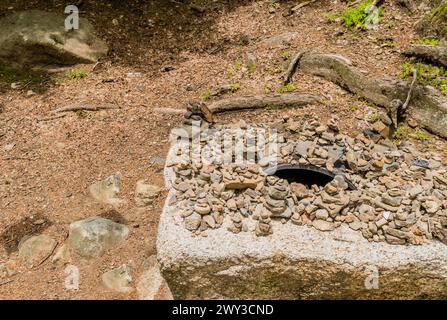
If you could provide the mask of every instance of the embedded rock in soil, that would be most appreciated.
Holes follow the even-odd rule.
[[[96,63],[98,59],[106,54],[108,49],[105,43],[94,34],[93,26],[86,19],[80,18],[78,30],[65,30],[65,22],[66,16],[38,10],[27,10],[29,11],[18,12],[0,19],[0,64],[13,68],[22,69],[47,70],[51,67],[66,66],[81,63]]]
[[[22,240],[19,245],[19,257],[25,260],[27,264],[31,266],[35,266],[41,263],[47,259],[53,252],[57,244],[55,240],[45,235],[37,235]]]
[[[118,172],[115,174],[93,184],[89,188],[89,192],[92,197],[96,200],[107,204],[116,205],[120,204],[124,202],[124,200],[118,198],[117,196],[120,191],[119,179],[122,173]]]
[[[68,242],[70,247],[78,254],[84,257],[89,258],[100,256],[105,251],[118,245],[128,237],[129,230],[126,226],[100,217],[92,217],[84,220],[77,221],[70,224]]]
[[[110,290],[121,293],[129,293],[133,291],[133,289],[131,285],[133,280],[132,278],[130,265],[124,264],[123,265],[115,269],[105,273],[101,277],[104,285]]]

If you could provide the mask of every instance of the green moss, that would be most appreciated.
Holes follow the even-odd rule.
[[[417,44],[428,45],[436,46],[440,44],[440,40],[438,39],[431,39],[423,38],[425,39],[421,39],[417,41]]]
[[[279,88],[278,87],[278,92],[281,93],[292,92],[296,90],[296,86],[292,83],[287,83],[289,84],[284,85]]]
[[[402,69],[400,77],[404,79],[412,75],[414,68],[417,73],[417,81],[423,84],[432,86],[439,90],[443,95],[447,96],[447,70],[443,67],[439,67],[424,63],[421,62],[413,63],[408,62],[402,65]]]
[[[12,69],[5,67],[0,66],[0,83],[5,83],[9,84],[14,83],[33,84],[37,84],[41,83],[46,80],[43,75],[27,71],[18,70]]]
[[[364,0],[359,3],[354,7],[349,6],[344,9],[341,14],[341,20],[344,25],[349,28],[354,28],[360,30],[367,30],[366,23],[368,16],[368,14],[364,11],[372,4],[373,0]],[[379,19],[383,14],[382,9],[379,7]]]

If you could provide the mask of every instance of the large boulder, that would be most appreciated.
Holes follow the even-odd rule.
[[[73,65],[79,63],[94,63],[102,56],[106,54],[108,50],[106,44],[95,35],[92,25],[85,19],[80,18],[78,30],[65,30],[65,20],[66,16],[38,10],[30,10],[28,11],[18,12],[0,19],[0,64],[10,67],[20,69],[46,70],[50,67],[55,67]]]

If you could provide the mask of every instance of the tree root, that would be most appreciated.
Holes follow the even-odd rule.
[[[248,96],[229,99],[221,100],[214,102],[208,106],[209,113],[213,114],[230,111],[249,109],[257,109],[276,106],[281,107],[301,107],[308,104],[317,103],[321,101],[321,97],[313,94],[297,93],[288,93],[284,94],[266,95],[252,96]]]
[[[432,87],[413,84],[413,88],[410,93],[412,85],[405,81],[387,78],[375,79],[365,75],[352,65],[351,61],[341,56],[328,54],[306,53],[302,58],[300,62],[300,71],[309,74],[322,77],[339,85],[349,91],[379,106],[383,107],[390,113],[393,102],[397,99],[401,101],[407,101],[409,93],[412,95],[411,103],[408,101],[406,108],[413,118],[423,127],[429,131],[442,137],[447,138],[447,99]]]
[[[291,82],[293,76],[301,59],[304,54],[304,52],[299,52],[293,57],[285,73],[284,72],[283,81],[284,85],[286,85]]]
[[[447,48],[442,46],[425,45],[419,44],[408,45],[404,53],[404,54],[408,56],[412,56],[426,60],[442,66],[447,67]]]

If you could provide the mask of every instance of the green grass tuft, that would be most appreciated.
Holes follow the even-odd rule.
[[[292,92],[296,90],[296,86],[292,83],[287,83],[289,84],[284,85],[279,88],[278,87],[278,92],[281,93]]]
[[[420,62],[414,63],[407,62],[402,65],[402,70],[400,76],[403,80],[411,76],[413,72],[413,69],[415,69],[417,73],[417,81],[423,84],[432,86],[439,90],[444,96],[447,96],[447,70],[443,67],[439,67],[424,63]]]
[[[201,96],[202,100],[207,101],[211,99],[211,91],[208,89],[207,89],[204,91],[203,92]]]
[[[86,70],[84,69],[70,69],[67,73],[67,75],[70,79],[77,80],[85,78],[88,74]]]
[[[407,136],[408,136],[409,130],[409,128],[405,125],[401,124],[403,125],[399,125],[399,126],[395,131],[393,134],[393,138],[397,139],[401,139]]]

